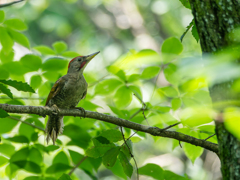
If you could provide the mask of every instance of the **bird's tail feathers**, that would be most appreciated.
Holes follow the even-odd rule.
[[[47,138],[46,136],[47,145],[49,142],[51,138],[53,142],[53,145],[55,145],[56,140],[58,136],[58,135],[63,133],[63,126],[64,128],[63,120],[63,116],[59,116],[51,115],[49,117],[45,131],[47,134]]]

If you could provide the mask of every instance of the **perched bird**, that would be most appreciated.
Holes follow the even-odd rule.
[[[87,93],[87,89],[88,85],[83,75],[83,72],[85,68],[90,61],[92,59],[100,52],[97,52],[90,55],[84,56],[79,56],[73,59],[69,62],[67,74],[58,79],[53,86],[49,94],[46,102],[46,106],[53,107],[57,110],[49,116],[45,132],[47,133],[47,139],[46,137],[47,145],[51,137],[54,145],[57,138],[59,134],[63,132],[63,116],[58,116],[58,108],[68,109],[77,108],[75,107],[79,102],[79,101],[85,97]],[[82,107],[81,110],[85,111]]]

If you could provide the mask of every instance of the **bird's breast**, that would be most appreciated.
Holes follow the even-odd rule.
[[[88,86],[84,78],[80,78],[82,79],[74,80],[76,79],[70,80],[68,80],[61,91],[60,92],[58,96],[56,96],[56,105],[61,108],[69,108],[77,106],[77,105],[82,98],[84,93],[87,89],[87,85]]]

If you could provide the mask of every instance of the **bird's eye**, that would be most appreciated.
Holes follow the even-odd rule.
[[[82,61],[82,60],[81,56],[78,60],[78,61]]]

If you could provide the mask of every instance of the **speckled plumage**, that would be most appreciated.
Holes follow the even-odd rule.
[[[70,61],[69,65],[68,72],[66,75],[59,78],[53,86],[49,94],[46,102],[46,106],[52,107],[52,106],[56,108],[68,109],[73,108],[79,103],[79,101],[85,97],[87,93],[87,87],[88,85],[83,75],[83,71],[92,58],[96,56],[99,52],[86,56],[81,56],[77,57]],[[45,132],[47,133],[47,139],[46,137],[47,143],[48,143],[51,137],[54,145],[59,133],[63,133],[63,116],[58,116],[57,114],[53,114],[51,115],[50,115],[48,120]]]

